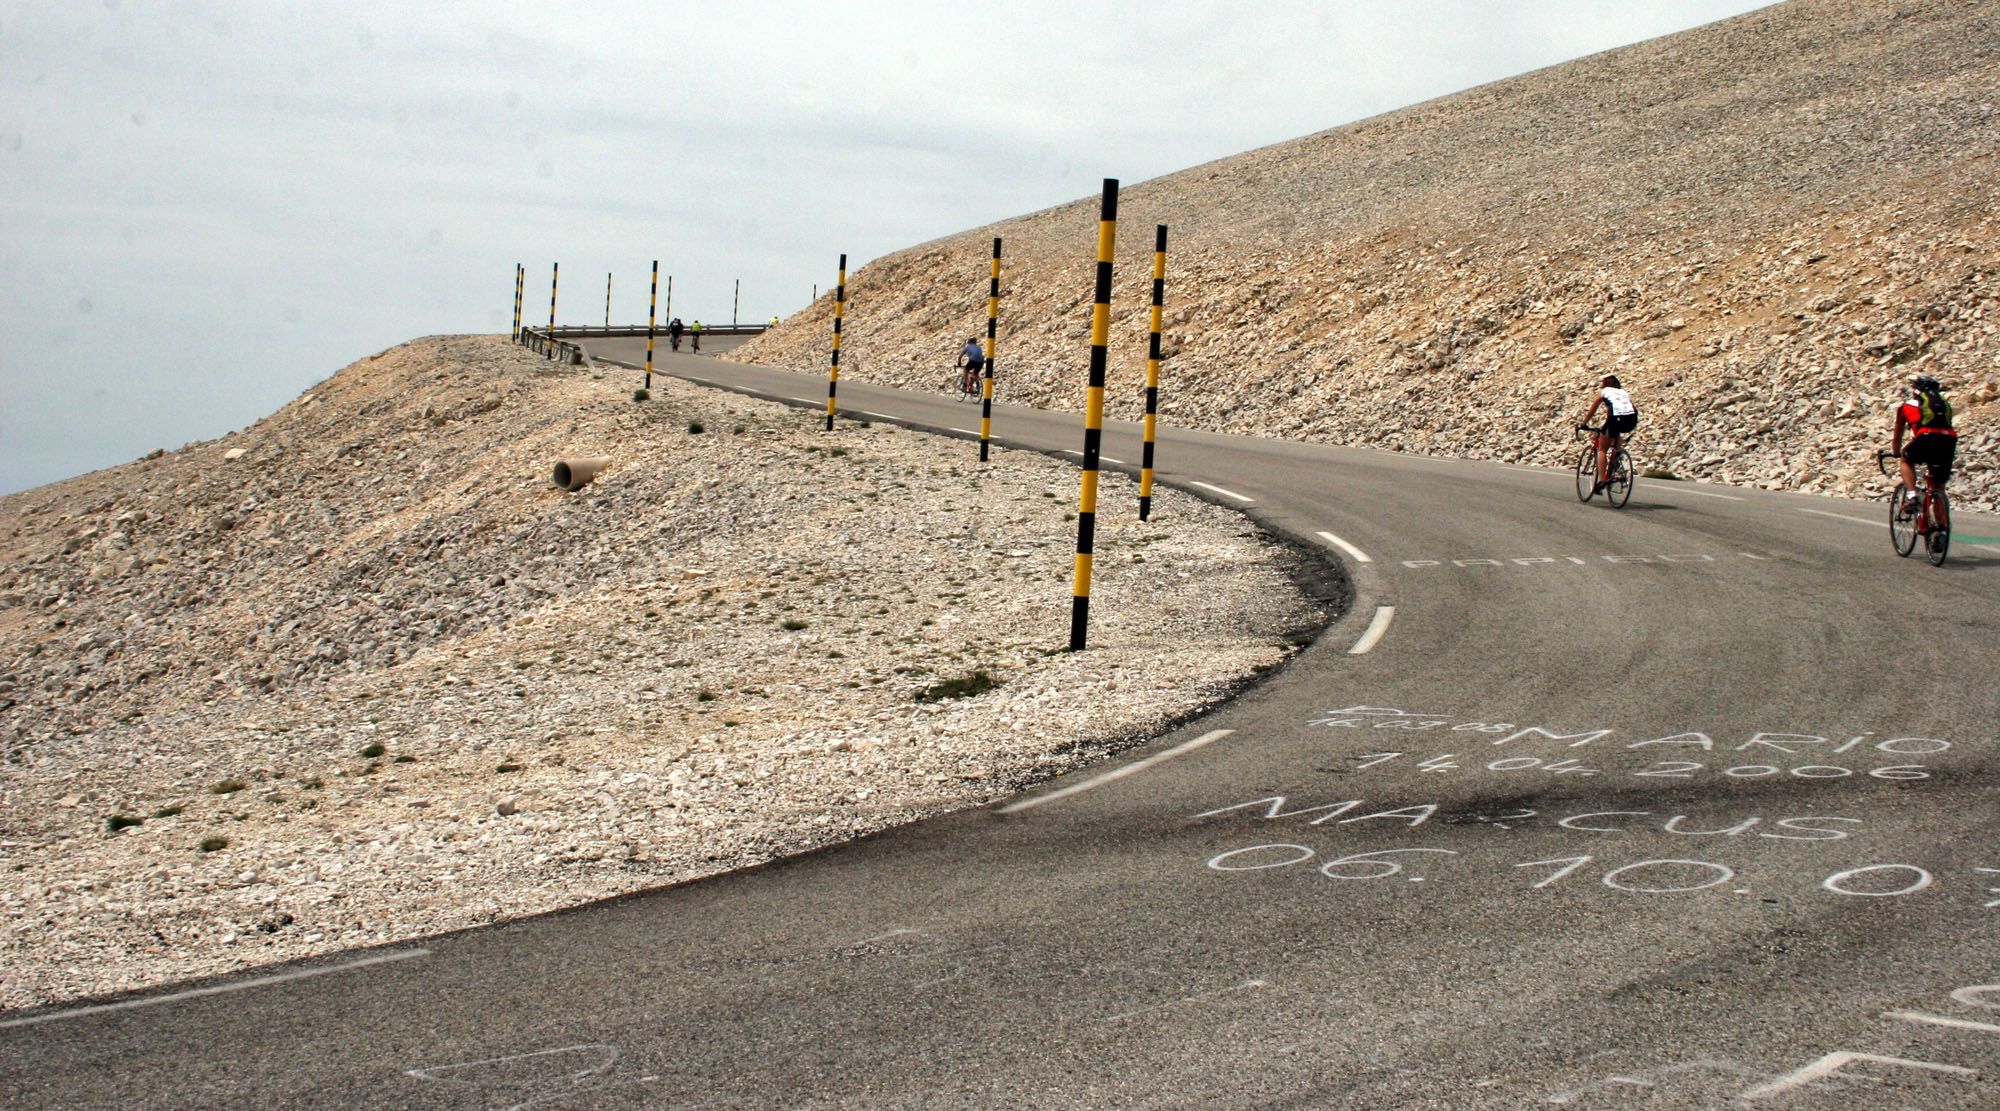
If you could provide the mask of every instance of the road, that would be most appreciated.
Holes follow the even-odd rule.
[[[1965,514],[1944,568],[1892,556],[1877,504],[1669,482],[1643,482],[1626,510],[1578,504],[1567,473],[1166,429],[1160,474],[1342,561],[1353,576],[1354,607],[1280,674],[1224,707],[1118,759],[1006,804],[936,819],[768,867],[507,925],[124,1000],[114,1009],[0,1017],[0,1082],[11,1106],[283,1107],[1036,1106],[1457,1108],[2000,1107],[2000,793],[1994,786],[1995,663],[2000,522]],[[974,406],[849,380],[840,386],[844,412],[939,429],[977,428]],[[818,405],[824,379],[657,352],[658,372]],[[996,437],[1034,451],[1081,446],[1076,416],[996,406]],[[1136,464],[1137,430],[1113,424],[1104,455]],[[592,343],[597,356],[627,360],[642,340]]]

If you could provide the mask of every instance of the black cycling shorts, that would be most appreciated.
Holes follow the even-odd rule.
[[[1955,459],[1956,437],[1933,433],[1915,435],[1903,450],[1902,457],[1914,465],[1926,466],[1930,471],[1933,484],[1942,485],[1949,481]]]
[[[1639,415],[1635,413],[1620,415],[1609,415],[1606,420],[1605,435],[1622,436],[1628,434],[1636,428]]]

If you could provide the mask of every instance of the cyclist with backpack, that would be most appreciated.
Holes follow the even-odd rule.
[[[1638,412],[1636,406],[1615,375],[1607,375],[1601,381],[1599,394],[1585,414],[1582,425],[1587,428],[1601,405],[1606,411],[1606,420],[1602,430],[1591,429],[1596,453],[1596,481],[1593,493],[1600,492],[1606,487],[1608,459],[1612,449],[1622,446],[1622,437],[1635,429],[1638,422]]]
[[[961,394],[970,396],[978,392],[978,380],[985,364],[985,356],[975,337],[969,337],[965,345],[959,353],[956,365],[963,368],[960,383]]]
[[[1954,461],[1957,433],[1953,425],[1953,408],[1942,394],[1939,382],[1928,374],[1911,380],[1912,396],[1899,404],[1894,411],[1891,452],[1898,457],[1907,500],[1913,513],[1918,499],[1915,466],[1921,464],[1927,467],[1936,487],[1940,488],[1948,482]],[[1903,443],[1906,429],[1911,432],[1908,444]]]

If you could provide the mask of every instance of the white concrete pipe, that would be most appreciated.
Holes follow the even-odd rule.
[[[573,492],[588,484],[613,461],[611,457],[579,457],[559,460],[555,465],[552,477],[555,484]]]

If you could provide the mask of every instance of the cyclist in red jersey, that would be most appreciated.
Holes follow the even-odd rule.
[[[1891,452],[1898,457],[1907,499],[1913,507],[1917,498],[1915,465],[1922,464],[1928,468],[1936,486],[1942,488],[1949,479],[1954,462],[1957,433],[1953,426],[1951,405],[1942,395],[1940,384],[1933,376],[1917,376],[1910,384],[1914,395],[1899,404],[1894,411]],[[1908,444],[1903,443],[1906,429],[1911,433]]]

